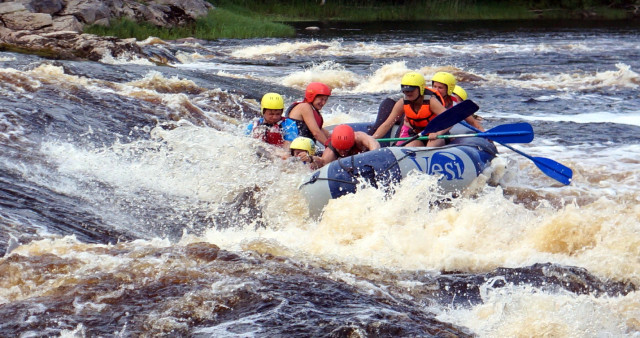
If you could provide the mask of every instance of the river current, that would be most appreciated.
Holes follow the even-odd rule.
[[[171,66],[158,66],[144,59],[104,57],[100,62],[55,60],[0,51],[0,330],[3,336],[140,336],[287,337],[455,336],[640,337],[640,82],[640,25],[627,22],[537,22],[379,23],[372,25],[319,24],[319,32],[299,27],[297,36],[290,39],[142,41],[143,48],[167,55]],[[546,175],[529,159],[502,146],[489,168],[461,196],[451,199],[436,191],[437,177],[414,175],[399,183],[391,197],[369,186],[329,203],[320,219],[311,218],[298,186],[310,172],[305,166],[273,156],[270,148],[243,135],[244,126],[258,114],[260,96],[267,92],[279,92],[288,104],[301,99],[307,83],[320,80],[334,89],[323,111],[326,124],[374,121],[379,103],[386,97],[399,98],[399,80],[407,71],[419,71],[428,78],[438,71],[452,72],[479,108],[486,129],[507,123],[529,122],[536,133],[532,143],[511,145],[530,156],[549,158],[573,169],[573,182],[566,187]]]

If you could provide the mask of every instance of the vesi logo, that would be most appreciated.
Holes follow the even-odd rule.
[[[449,152],[440,151],[435,153],[430,157],[420,157],[422,158],[411,157],[419,170],[431,175],[442,175],[446,180],[461,179],[464,171],[464,161],[458,156]],[[419,162],[424,162],[425,171]]]

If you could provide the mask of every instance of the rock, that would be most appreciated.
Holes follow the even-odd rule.
[[[50,56],[65,59],[86,59],[94,61],[100,61],[105,55],[110,55],[115,58],[124,55],[135,55],[144,56],[145,55],[140,46],[134,41],[124,41],[114,37],[102,37],[90,34],[83,34],[73,31],[61,31],[35,34],[28,31],[13,31],[0,26],[0,36],[5,44],[13,45],[18,47],[22,50],[42,53],[46,53]]]
[[[2,15],[2,19],[7,28],[15,30],[37,30],[44,27],[53,25],[53,20],[50,14],[40,13],[34,13],[23,11],[19,12],[14,12]]]
[[[61,15],[73,15],[83,23],[92,24],[97,20],[111,17],[110,16],[111,12],[108,6],[103,1],[97,0],[69,0],[65,8],[61,13]]]
[[[188,24],[205,15],[214,7],[205,0],[39,0],[18,0],[14,1],[0,0],[0,42],[5,49],[35,53],[55,58],[101,60],[106,54],[116,58],[122,55],[136,56],[158,62],[164,62],[176,58],[158,54],[154,51],[143,51],[135,40],[122,40],[112,37],[103,37],[87,34],[81,34],[85,24],[94,24],[109,26],[112,19],[126,18],[139,22],[146,22],[157,26],[170,28],[174,26]]]
[[[102,18],[104,19],[99,19],[94,22],[93,24],[103,26],[108,27],[110,26],[110,22],[109,18]]]
[[[83,25],[77,20],[75,16],[70,15],[68,16],[63,16],[57,17],[53,19],[53,23],[51,27],[45,29],[45,32],[66,31],[73,31],[79,33],[81,33],[83,29]]]
[[[22,3],[10,2],[2,2],[4,3],[0,3],[0,15],[21,11],[26,11],[27,9]]]
[[[31,12],[39,13],[54,14],[61,11],[63,9],[64,5],[62,0],[32,0],[26,4],[30,8]]]
[[[159,4],[172,6],[178,8],[182,8],[185,13],[190,17],[195,18],[207,15],[209,10],[213,8],[211,4],[205,1],[195,0],[156,0],[155,2]]]

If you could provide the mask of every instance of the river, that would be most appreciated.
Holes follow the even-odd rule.
[[[99,62],[54,60],[0,51],[0,255],[0,331],[5,336],[181,336],[248,337],[497,336],[598,337],[640,336],[640,94],[640,24],[627,22],[517,22],[385,23],[358,25],[318,23],[319,31],[306,30],[301,23],[294,39],[143,41],[144,48],[170,55],[171,66],[159,66],[142,59],[105,57]],[[301,99],[306,83],[320,80],[334,89],[323,113],[327,124],[373,121],[382,99],[398,96],[401,75],[416,70],[428,77],[438,71],[452,72],[475,103],[487,129],[506,123],[531,122],[536,136],[532,143],[511,145],[531,156],[549,158],[573,169],[573,181],[568,187],[546,176],[531,160],[498,144],[499,155],[483,175],[460,196],[442,204],[435,177],[417,174],[401,182],[391,198],[370,187],[328,203],[321,219],[310,218],[298,186],[310,172],[300,164],[274,158],[266,146],[241,134],[244,127],[258,112],[258,99],[266,92],[280,92],[288,103]]]

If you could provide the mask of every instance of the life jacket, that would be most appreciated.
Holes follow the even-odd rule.
[[[302,101],[298,101],[289,106],[284,115],[284,116],[289,118],[289,115],[293,108],[299,104],[304,103],[308,103],[311,107],[313,111],[315,120],[319,128],[323,128],[323,118],[319,111],[310,103]],[[312,139],[312,140],[316,141],[316,140],[312,133],[304,121],[291,118],[296,124],[298,129],[299,136],[307,137]]]
[[[443,106],[447,109],[451,108],[453,106],[458,103],[457,99],[455,97],[448,95],[447,97],[443,98],[444,100]]]
[[[269,144],[275,145],[279,146],[284,144],[284,141],[282,123],[287,119],[283,116],[280,121],[279,121],[274,124],[266,124],[263,118],[257,119],[253,122],[252,136],[261,140]]]
[[[412,107],[412,102],[410,101],[404,100],[404,105],[403,107],[405,116],[413,129],[420,130],[424,129],[427,125],[437,114],[433,113],[430,109],[429,104],[429,100],[424,100],[423,103],[418,112],[415,112]],[[440,102],[444,105],[444,100],[442,96],[434,89],[425,86],[425,90],[432,92],[432,94],[436,96]]]

